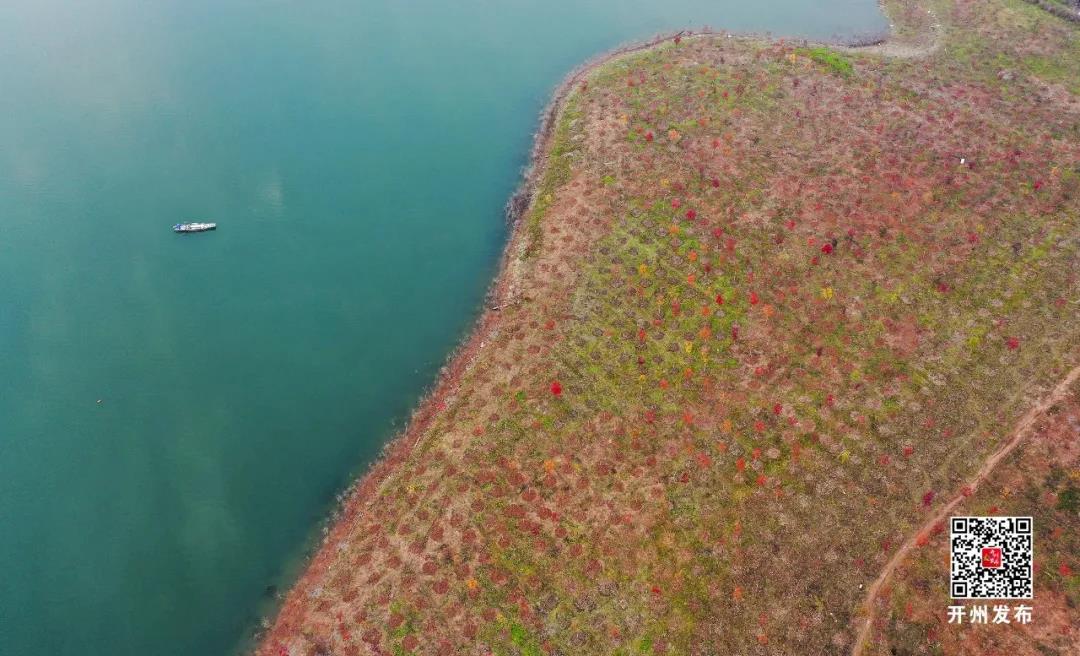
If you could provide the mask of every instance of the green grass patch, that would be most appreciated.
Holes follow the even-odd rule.
[[[527,237],[527,243],[521,258],[525,260],[536,255],[541,247],[543,238],[541,225],[544,217],[554,201],[556,190],[570,180],[571,172],[571,162],[579,148],[574,138],[575,134],[574,126],[582,119],[582,113],[578,105],[578,97],[576,93],[568,98],[558,120],[547,168],[541,182],[536,190],[531,210],[526,219],[525,229]]]
[[[827,47],[821,46],[812,48],[798,50],[797,53],[809,58],[813,61],[824,66],[835,74],[845,77],[850,77],[854,75],[854,69],[852,64],[848,58],[837,52]]]

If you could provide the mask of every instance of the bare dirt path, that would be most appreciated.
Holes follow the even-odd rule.
[[[896,569],[915,547],[920,536],[929,532],[987,479],[996,466],[1022,443],[1039,418],[1051,407],[1062,400],[1069,392],[1071,387],[1080,377],[1080,366],[1075,366],[1043,399],[1020,418],[1010,439],[988,458],[969,482],[947,503],[915,530],[894,554],[868,589],[863,604],[866,616],[852,649],[852,656],[861,656],[870,638],[875,617],[875,601],[880,591]]]
[[[927,7],[921,10],[928,14],[931,23],[925,31],[902,38],[898,36],[898,30],[895,23],[890,23],[889,37],[882,43],[860,46],[834,46],[836,49],[857,54],[865,54],[897,59],[915,59],[930,56],[941,48],[945,39],[945,28],[931,7]],[[883,13],[889,14],[887,7],[882,4]]]

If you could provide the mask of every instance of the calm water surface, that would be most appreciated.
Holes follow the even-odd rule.
[[[673,28],[710,26],[821,38],[879,31],[887,26],[874,0],[544,0],[374,1],[366,0],[3,0],[0,4],[0,655],[223,655],[235,651],[268,606],[267,586],[284,586],[337,491],[377,453],[474,319],[507,235],[500,209],[517,182],[539,111],[562,75],[582,60],[622,42]],[[217,233],[178,237],[169,226],[183,220],[216,220]]]

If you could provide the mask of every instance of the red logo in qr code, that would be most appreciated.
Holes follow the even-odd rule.
[[[1002,548],[998,547],[984,547],[981,551],[981,555],[982,567],[987,568],[997,569],[1002,567]]]

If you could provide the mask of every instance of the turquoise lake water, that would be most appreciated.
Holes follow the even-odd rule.
[[[579,62],[620,43],[674,28],[706,26],[820,38],[879,32],[887,25],[874,0],[670,0],[382,1],[304,0],[5,0],[0,3],[0,655],[183,656],[234,653],[272,605],[268,586],[285,587],[336,495],[394,432],[476,316],[507,234],[501,208],[519,179],[540,110],[561,77]],[[216,233],[179,237],[169,227],[182,220],[217,220]]]

